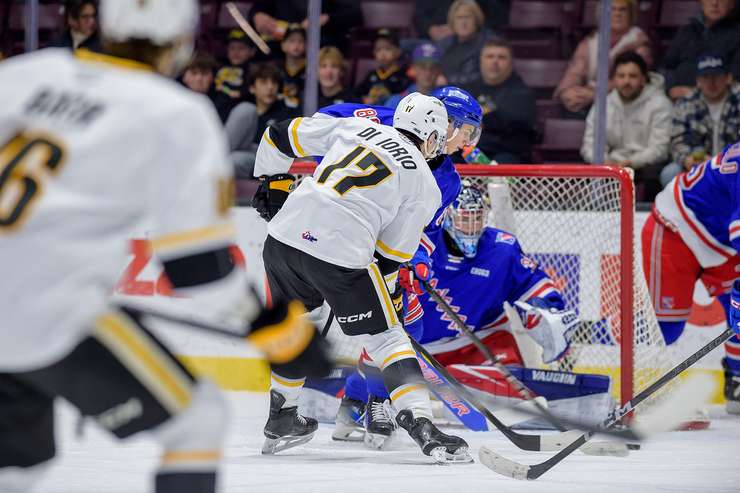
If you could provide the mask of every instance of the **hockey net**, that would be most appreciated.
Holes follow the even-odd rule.
[[[488,192],[492,208],[489,224],[516,235],[525,253],[536,261],[549,276],[564,296],[567,307],[576,311],[581,321],[573,337],[569,354],[550,368],[565,371],[604,374],[611,377],[613,397],[624,403],[659,377],[670,368],[670,360],[649,298],[641,263],[635,247],[634,232],[634,195],[632,178],[627,170],[612,167],[580,165],[457,165],[461,178]],[[342,336],[338,329],[330,332],[338,359],[354,359],[359,353],[358,341]],[[313,164],[296,164],[292,171],[301,176],[312,173]]]

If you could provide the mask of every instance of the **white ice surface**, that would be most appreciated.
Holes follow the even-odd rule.
[[[352,492],[488,493],[525,492],[571,493],[580,492],[618,493],[659,492],[740,492],[740,417],[729,417],[721,407],[711,408],[712,424],[707,431],[675,432],[659,436],[625,458],[601,458],[575,453],[535,482],[520,482],[497,475],[477,462],[477,449],[484,444],[512,459],[527,463],[541,462],[552,454],[519,451],[498,432],[478,433],[458,430],[470,444],[476,459],[476,464],[447,466],[432,464],[404,434],[399,434],[391,451],[369,451],[360,443],[340,443],[330,441],[331,425],[321,425],[316,437],[310,443],[275,456],[260,456],[261,430],[267,413],[267,395],[260,393],[229,393],[234,418],[228,438],[219,491],[232,493],[263,492],[306,492],[329,493]],[[128,493],[152,491],[150,479],[158,458],[158,447],[148,439],[136,437],[120,445],[92,425],[86,425],[84,436],[80,438],[75,435],[76,416],[68,406],[61,405],[58,412],[59,458],[34,491],[46,493]]]

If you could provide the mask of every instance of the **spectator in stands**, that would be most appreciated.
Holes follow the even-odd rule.
[[[295,108],[300,107],[301,95],[305,85],[306,51],[306,32],[304,28],[298,24],[289,24],[280,46],[284,56],[284,60],[282,64],[282,99],[288,107]]]
[[[308,10],[308,0],[258,0],[254,4],[249,14],[249,20],[258,32],[269,40],[276,41],[282,40],[290,23],[299,23],[304,29],[308,29],[308,21],[306,17]],[[339,46],[342,50],[346,49],[346,33],[352,28],[362,25],[362,13],[358,0],[323,0],[320,18],[321,30],[321,45]]]
[[[257,131],[253,140],[256,145],[260,142],[262,136],[267,126],[273,123],[298,116],[300,116],[296,109],[290,108],[281,100],[278,97],[278,92],[282,81],[280,71],[273,63],[262,63],[255,66],[252,71],[250,78],[250,85],[249,90],[253,94],[258,117]]]
[[[419,36],[430,39],[435,42],[440,41],[445,38],[451,36],[453,32],[447,20],[447,14],[454,0],[415,0],[415,25]],[[486,27],[494,32],[507,24],[509,16],[509,0],[476,0],[484,14]]]
[[[243,120],[243,124],[255,126],[248,132],[242,132],[242,137],[252,136],[250,143],[239,143],[231,155],[234,162],[236,175],[239,178],[252,178],[257,147],[267,126],[273,123],[298,116],[298,110],[287,107],[283,101],[278,98],[280,85],[282,81],[280,68],[270,62],[261,62],[253,65],[250,72],[249,81],[249,90],[254,98],[254,105],[246,103],[234,109],[245,107],[245,112],[254,109],[256,116]]]
[[[249,74],[249,65],[256,52],[256,47],[244,32],[239,29],[232,29],[227,36],[227,63],[217,71],[215,83],[216,95],[215,103],[221,119],[225,121],[233,107],[240,103],[251,99],[248,90],[247,81]]]
[[[386,100],[385,105],[392,108],[396,108],[401,99],[412,92],[419,92],[428,96],[438,86],[437,82],[441,74],[440,57],[440,50],[432,43],[426,42],[417,45],[412,54],[412,61],[411,70],[412,76],[415,82],[409,86],[399,94],[394,94]]]
[[[711,51],[722,57],[736,80],[740,80],[740,13],[735,0],[700,0],[702,13],[698,16],[690,20],[689,24],[681,28],[676,35],[663,59],[661,71],[665,77],[669,97],[674,101],[693,92],[696,80],[696,67],[699,56]]]
[[[483,110],[482,134],[478,146],[488,157],[500,163],[524,163],[529,161],[536,134],[535,127],[536,117],[535,94],[522,80],[514,70],[512,52],[508,43],[504,39],[493,38],[486,41],[480,54],[480,78],[472,83],[463,87],[476,97]]]
[[[319,108],[333,104],[348,102],[353,102],[358,103],[361,101],[351,88],[345,88],[343,84],[343,78],[345,74],[346,68],[345,60],[338,48],[331,46],[325,46],[319,52],[319,61],[318,80],[319,84],[318,105]]]
[[[82,48],[94,51],[101,51],[101,43],[98,31],[97,14],[97,3],[92,0],[67,0],[64,5],[64,19],[65,29],[61,36],[51,44],[55,47],[63,47],[72,50],[76,50]]]
[[[562,78],[555,91],[554,98],[562,103],[566,110],[581,117],[585,116],[594,99],[596,79],[598,44],[598,32],[594,31],[579,43]],[[630,51],[634,51],[642,57],[649,68],[653,61],[650,38],[635,24],[637,13],[637,0],[613,0],[611,10],[611,44],[609,54],[610,61],[612,65],[618,55]],[[609,90],[614,87],[610,84]]]
[[[193,91],[203,94],[213,101],[215,98],[215,89],[213,84],[215,71],[217,65],[215,59],[210,55],[206,53],[198,52],[193,57],[183,72],[182,81],[184,85]]]
[[[397,36],[388,29],[381,29],[377,32],[374,42],[373,53],[377,68],[368,74],[362,82],[357,85],[356,91],[362,98],[363,104],[382,105],[391,94],[399,93],[409,85],[409,81],[405,74],[405,68],[401,67],[399,60],[401,53]]]
[[[740,84],[734,81],[725,62],[720,56],[709,54],[700,57],[696,70],[697,87],[686,96],[679,99],[674,106],[671,137],[671,152],[672,162],[661,174],[661,182],[665,185],[673,176],[718,153],[727,145],[736,142],[740,133]]]
[[[669,154],[672,103],[664,94],[663,78],[660,74],[648,72],[647,62],[636,52],[627,52],[616,56],[611,80],[614,88],[607,97],[606,150],[606,164],[632,168],[635,172],[635,182],[644,184],[644,201],[652,201],[660,190],[659,175],[660,171],[667,162]],[[581,153],[586,162],[594,162],[593,150],[595,109],[592,107],[588,115]]]
[[[448,23],[454,34],[442,40],[438,44],[443,53],[442,60],[442,68],[447,84],[459,86],[471,82],[479,76],[479,54],[486,37],[484,30],[484,15],[478,4],[473,0],[455,0],[448,11]]]

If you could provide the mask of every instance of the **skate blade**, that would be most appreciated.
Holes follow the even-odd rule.
[[[356,428],[348,430],[347,429],[341,430],[335,430],[332,434],[332,440],[337,441],[355,442],[359,442],[363,441],[365,432],[364,428]]]
[[[378,450],[382,450],[388,447],[392,441],[393,435],[372,434],[366,432],[364,436],[364,442],[367,447],[373,449]]]
[[[315,433],[309,433],[311,434],[300,436],[289,436],[272,439],[270,438],[266,438],[261,451],[263,455],[271,455],[287,449],[292,448],[310,441],[313,437]]]
[[[430,455],[438,464],[462,464],[475,462],[467,447],[462,447],[457,450],[456,453],[452,454],[447,451],[446,447],[440,446],[441,447],[436,447],[430,451]]]
[[[726,405],[726,410],[727,414],[740,415],[740,401],[732,400],[727,400]]]

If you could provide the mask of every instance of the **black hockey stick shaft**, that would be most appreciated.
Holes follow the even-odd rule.
[[[227,327],[176,315],[147,307],[137,306],[122,304],[120,308],[133,311],[145,316],[151,316],[166,321],[184,325],[220,335],[243,340],[247,337],[248,333],[246,330],[240,333]]]
[[[641,403],[660,389],[667,383],[675,378],[684,371],[734,335],[732,329],[728,328],[721,334],[666,373],[619,408],[614,410],[601,425],[605,428],[609,428],[618,423]],[[539,464],[529,466],[527,473],[527,479],[533,480],[538,478],[560,462],[589,440],[596,433],[587,432],[549,459]]]
[[[539,413],[560,431],[567,431],[568,429],[565,425],[536,399],[533,393],[502,364],[500,359],[492,353],[489,347],[485,345],[443,298],[426,280],[419,280],[424,289],[437,304],[454,322],[460,329],[473,343],[478,349],[496,368],[504,377],[505,379],[525,400],[533,402]]]
[[[532,451],[541,451],[540,443],[540,435],[531,435],[521,434],[515,431],[497,418],[483,405],[479,402],[477,398],[460,383],[420,344],[409,335],[413,348],[448,381],[455,391],[465,398],[476,410],[482,414],[517,447],[523,450]]]

